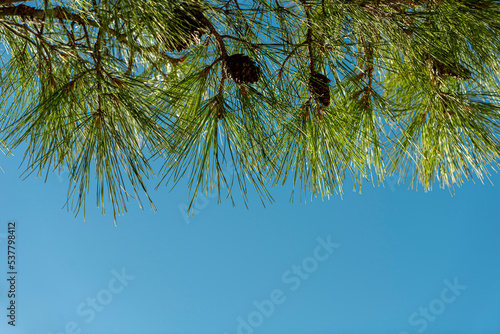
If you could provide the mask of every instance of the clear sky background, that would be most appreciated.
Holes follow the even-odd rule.
[[[129,203],[129,213],[119,218],[115,228],[112,215],[102,216],[92,200],[88,203],[86,220],[62,208],[66,199],[67,175],[50,174],[46,183],[40,178],[19,179],[22,152],[18,150],[13,158],[0,155],[0,165],[6,173],[0,173],[0,333],[38,334],[75,333],[110,334],[328,334],[332,333],[359,334],[469,333],[480,334],[500,334],[500,211],[498,190],[490,184],[468,182],[451,196],[449,191],[437,188],[428,193],[389,181],[384,188],[365,185],[362,194],[352,192],[347,184],[344,198],[319,199],[306,203],[289,203],[290,188],[272,188],[276,204],[263,208],[256,196],[251,195],[249,209],[240,203],[234,209],[228,199],[217,205],[217,199],[200,200],[198,214],[188,219],[180,212],[187,199],[187,187],[182,183],[171,192],[164,188],[152,193],[158,212],[141,211],[135,203]],[[17,257],[18,261],[16,327],[7,326],[6,234],[8,220],[17,220]],[[500,176],[494,173],[491,180],[499,188]],[[150,182],[151,191],[157,182]]]

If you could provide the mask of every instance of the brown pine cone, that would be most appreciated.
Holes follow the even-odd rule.
[[[260,70],[253,60],[247,56],[242,54],[235,54],[226,58],[224,62],[224,70],[227,76],[234,81],[239,84],[248,83],[254,83],[258,81],[260,76]]]
[[[309,79],[309,89],[315,101],[323,106],[328,107],[330,104],[330,95],[329,84],[330,80],[322,74],[318,73],[314,73]]]
[[[175,36],[168,37],[166,43],[167,51],[173,52],[176,51],[178,52],[186,49],[193,45],[199,44],[201,40],[202,35],[209,31],[206,23],[206,19],[200,9],[193,4],[182,3],[173,11],[174,17],[172,21],[172,26],[175,27],[176,32]]]

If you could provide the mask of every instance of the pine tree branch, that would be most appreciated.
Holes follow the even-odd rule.
[[[27,41],[33,45],[37,45],[36,44],[33,40],[31,40],[29,36],[23,34],[12,27],[8,24],[4,22],[0,22],[0,23],[3,27],[11,32],[17,36]]]
[[[223,58],[227,58],[228,56],[227,50],[225,46],[225,44],[222,37],[218,32],[217,30],[213,25],[208,19],[204,19],[204,23],[208,26],[211,32],[215,37],[221,53]]]
[[[45,23],[44,19],[54,19],[75,22],[82,25],[85,30],[87,25],[96,28],[104,29],[103,31],[115,37],[120,42],[143,53],[144,52],[149,52],[154,53],[158,56],[166,58],[171,62],[174,63],[182,62],[186,58],[174,58],[160,51],[158,46],[143,47],[130,42],[126,34],[119,33],[115,30],[108,27],[102,26],[97,22],[88,18],[84,18],[80,15],[69,12],[66,8],[60,7],[56,7],[45,10],[39,9],[22,4],[14,7],[0,8],[0,17],[10,17],[14,16],[21,17],[25,19],[37,19],[41,23]]]
[[[312,47],[312,23],[308,7],[310,6],[307,2],[306,0],[300,0],[304,8],[305,13],[307,22],[307,27],[306,42],[307,42],[310,61],[310,73],[312,76],[315,72],[315,62]]]
[[[77,14],[71,13],[66,9],[62,7],[58,7],[50,8],[46,10],[41,9],[37,9],[33,7],[22,4],[12,7],[0,8],[0,17],[16,16],[21,17],[27,19],[34,19],[43,20],[47,18],[54,19],[61,19],[69,21],[73,21],[82,24],[86,24],[98,28],[99,24],[92,20],[83,18]],[[115,32],[117,38],[121,38],[125,37]]]
[[[64,164],[71,169],[72,194],[77,198],[76,208],[84,207],[88,189],[91,162],[98,166],[98,206],[104,205],[103,194],[107,190],[114,210],[125,206],[123,195],[127,195],[120,171],[125,169],[135,190],[144,189],[141,173],[150,168],[142,150],[145,146],[153,155],[164,154],[167,160],[165,177],[172,176],[176,183],[186,174],[192,191],[229,188],[220,167],[227,149],[231,150],[235,178],[245,193],[244,179],[248,177],[256,187],[264,187],[263,172],[276,182],[290,180],[312,195],[333,195],[336,190],[341,191],[344,175],[351,173],[356,185],[373,170],[380,179],[391,169],[413,174],[413,181],[422,183],[427,190],[438,178],[443,186],[458,183],[474,174],[481,178],[500,163],[500,62],[500,15],[498,1],[384,0],[265,0],[248,10],[244,0],[223,0],[221,8],[209,7],[215,1],[188,0],[163,2],[134,0],[124,7],[120,1],[89,0],[90,8],[77,8],[59,3],[57,7],[41,10],[47,1],[32,7],[15,0],[0,0],[0,28],[6,35],[6,60],[2,69],[2,100],[6,109],[6,145],[28,142],[29,168],[41,170]],[[259,60],[265,67],[259,85],[244,85],[239,75],[255,65],[239,53],[254,48],[261,48]],[[279,85],[267,76],[278,69]],[[201,18],[204,8],[218,16]],[[335,87],[330,88],[328,76],[335,77]],[[190,48],[201,41],[202,35],[208,36],[201,46]],[[181,67],[168,66],[186,60]],[[229,146],[217,144],[222,137]]]
[[[371,45],[370,44],[366,44],[363,48],[365,54],[367,66],[366,70],[367,84],[362,100],[363,100],[363,106],[365,111],[367,110],[370,102],[370,98],[373,91],[372,85],[373,79],[373,73],[374,69],[373,64],[373,49]]]
[[[0,0],[0,6],[4,6],[13,4],[16,3],[25,2],[28,0]]]

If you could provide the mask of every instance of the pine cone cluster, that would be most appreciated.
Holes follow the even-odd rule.
[[[242,54],[235,54],[226,58],[224,62],[224,70],[227,76],[234,81],[239,84],[248,83],[254,83],[258,81],[260,76],[260,70],[253,60],[247,56]]]
[[[192,4],[181,3],[173,12],[174,19],[172,20],[172,24],[176,31],[176,35],[167,39],[166,43],[166,49],[171,52],[177,51],[178,52],[187,49],[192,45],[200,44],[202,35],[209,32],[209,30],[207,26],[206,19],[200,9],[200,8]]]
[[[309,89],[315,101],[325,107],[328,107],[330,104],[330,94],[329,85],[330,79],[319,73],[315,73],[309,77]]]

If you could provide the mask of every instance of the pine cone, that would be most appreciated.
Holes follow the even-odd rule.
[[[329,84],[330,80],[322,74],[318,73],[314,73],[309,79],[309,89],[315,101],[323,106],[328,107],[330,104],[330,95]]]
[[[200,44],[202,35],[208,32],[206,21],[206,19],[200,9],[200,8],[192,4],[181,3],[173,12],[174,18],[172,21],[176,31],[176,36],[170,37],[166,42],[166,49],[171,52],[177,51],[178,52],[186,49],[193,45]]]
[[[234,81],[239,84],[248,83],[253,83],[258,81],[260,76],[260,70],[253,60],[251,60],[248,56],[241,54],[234,54],[225,59],[224,64],[224,70],[227,76]]]

